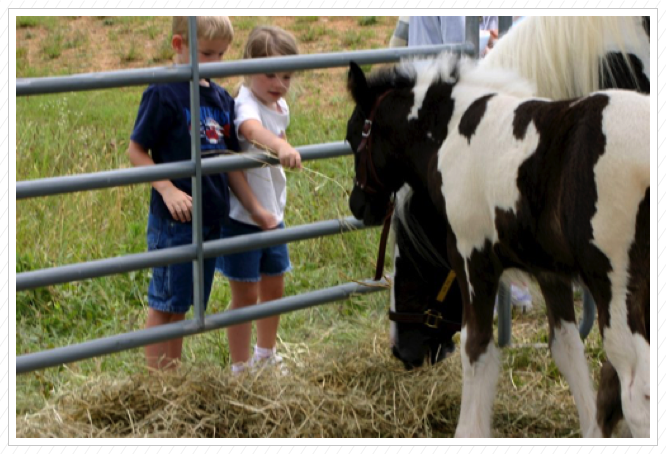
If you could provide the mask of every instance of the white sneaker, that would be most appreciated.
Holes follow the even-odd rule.
[[[237,376],[249,370],[249,364],[247,363],[236,363],[231,365],[231,369],[233,376]]]
[[[253,371],[258,371],[264,368],[269,367],[275,367],[279,370],[282,375],[288,375],[289,373],[288,369],[284,363],[282,357],[276,354],[274,354],[268,357],[261,357],[257,355],[253,356],[250,361],[249,366]]]

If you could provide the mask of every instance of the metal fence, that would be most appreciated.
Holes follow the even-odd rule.
[[[348,298],[352,295],[379,291],[386,287],[375,282],[351,283],[284,298],[267,304],[227,311],[205,317],[203,300],[203,259],[211,257],[366,228],[361,222],[351,218],[325,221],[230,239],[202,242],[201,237],[202,218],[200,184],[201,175],[257,167],[267,164],[278,164],[277,159],[263,155],[246,156],[238,155],[201,161],[199,137],[192,134],[192,161],[61,177],[17,182],[16,200],[170,179],[191,177],[193,190],[193,241],[191,245],[27,272],[17,274],[16,291],[110,275],[158,266],[192,261],[195,299],[193,319],[16,357],[16,370],[19,374],[190,335]],[[291,71],[348,66],[352,60],[360,64],[395,62],[406,56],[430,55],[447,50],[475,55],[479,40],[460,45],[426,46],[418,48],[388,49],[280,57],[198,65],[196,48],[196,20],[192,16],[189,21],[190,64],[66,76],[16,80],[16,95],[21,96],[89,90],[182,81],[190,81],[192,123],[197,124],[199,108],[198,80],[202,78],[223,77],[268,72]],[[342,142],[297,147],[304,161],[352,154],[349,146]],[[468,17],[467,24],[476,24],[472,30],[478,30],[477,17]]]
[[[17,274],[16,287],[17,291],[105,276],[175,263],[193,261],[194,293],[194,319],[24,355],[17,357],[15,372],[19,374],[203,332],[348,298],[352,295],[379,291],[386,287],[373,282],[351,283],[284,298],[265,304],[205,316],[203,300],[203,262],[206,258],[367,228],[361,222],[351,218],[324,221],[229,239],[201,242],[201,175],[257,167],[267,164],[278,164],[277,159],[263,155],[239,155],[201,160],[199,137],[192,134],[192,159],[188,161],[144,167],[17,182],[16,193],[17,200],[178,178],[192,177],[193,195],[193,244],[189,245],[21,273]],[[189,18],[190,64],[68,76],[16,80],[16,95],[20,96],[113,88],[118,87],[182,81],[190,81],[192,124],[198,123],[199,106],[198,83],[200,78],[224,77],[267,72],[291,71],[348,66],[352,60],[360,64],[395,62],[406,56],[430,55],[446,50],[478,56],[478,16],[466,18],[466,43],[459,45],[427,46],[416,48],[388,49],[293,56],[205,64],[200,66],[197,60],[196,18]],[[340,142],[297,147],[303,161],[328,158],[352,154],[348,144]],[[510,292],[505,288],[500,290],[500,345],[507,345],[510,339]],[[511,26],[510,18],[500,18],[501,31]]]

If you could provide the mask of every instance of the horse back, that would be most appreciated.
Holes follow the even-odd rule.
[[[530,251],[529,263],[563,271],[576,269],[576,251],[597,236],[616,233],[607,219],[615,216],[626,217],[628,205],[638,206],[649,186],[649,98],[631,92],[607,91],[576,100],[554,102],[542,99],[518,100],[498,95],[485,97],[483,115],[469,113],[479,109],[475,100],[454,120],[459,123],[440,150],[439,165],[447,214],[462,255],[469,257],[473,249],[481,249],[486,239],[500,243],[518,264],[525,251]],[[596,230],[592,222],[601,207],[603,218]],[[462,124],[474,116],[475,127]]]

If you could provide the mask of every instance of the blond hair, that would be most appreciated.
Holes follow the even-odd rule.
[[[257,26],[251,32],[248,38],[243,55],[243,59],[278,56],[297,55],[299,52],[296,40],[292,34],[279,27],[271,26]]]
[[[225,16],[196,16],[197,38],[210,40],[215,39],[225,40],[231,43],[234,36],[233,28],[229,17]],[[188,43],[188,16],[174,16],[172,23],[172,35],[181,35],[185,43]]]

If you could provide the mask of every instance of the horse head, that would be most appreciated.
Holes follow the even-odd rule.
[[[391,152],[392,148],[385,145],[397,136],[385,127],[392,124],[395,119],[390,119],[393,102],[390,98],[393,88],[386,87],[384,91],[380,93],[369,88],[365,75],[359,66],[351,62],[348,78],[348,89],[355,101],[356,106],[348,122],[346,139],[354,151],[356,177],[350,199],[350,208],[355,217],[363,220],[366,225],[378,225],[383,222],[388,212],[392,196],[404,182],[399,174],[396,160]]]
[[[428,194],[416,193],[408,189],[397,192],[393,228],[395,235],[394,272],[391,290],[391,309],[389,316],[391,323],[391,345],[394,356],[403,362],[407,369],[421,366],[428,357],[432,365],[446,358],[456,349],[452,337],[461,330],[463,305],[459,285],[447,261],[446,232],[441,229],[441,221]]]
[[[386,218],[393,194],[406,183],[418,194],[405,204],[400,211],[406,215],[393,225],[396,232],[396,254],[402,254],[401,260],[396,258],[391,317],[395,319],[392,328],[393,353],[409,368],[420,366],[428,355],[432,363],[443,360],[455,348],[451,337],[461,328],[462,302],[457,281],[451,287],[450,296],[438,298],[450,271],[446,258],[446,219],[441,191],[441,177],[437,168],[437,151],[446,137],[453,110],[452,90],[457,78],[458,56],[444,55],[438,59],[407,61],[398,66],[380,69],[367,78],[357,64],[351,62],[348,79],[348,88],[356,104],[348,123],[346,139],[355,152],[355,180],[349,203],[352,213],[368,225],[378,225]]]
[[[400,65],[384,68],[374,72],[367,78],[359,66],[351,61],[348,76],[348,90],[357,104],[348,122],[346,139],[355,152],[355,183],[350,199],[350,208],[355,217],[362,220],[368,225],[378,225],[385,219],[392,195],[406,182],[415,190],[425,189],[434,198],[440,193],[440,188],[430,187],[435,179],[431,174],[437,171],[436,160],[437,151],[447,135],[448,122],[453,112],[452,90],[457,78],[459,57],[452,54],[442,54],[441,58],[404,61]],[[443,212],[443,206],[437,208]]]

